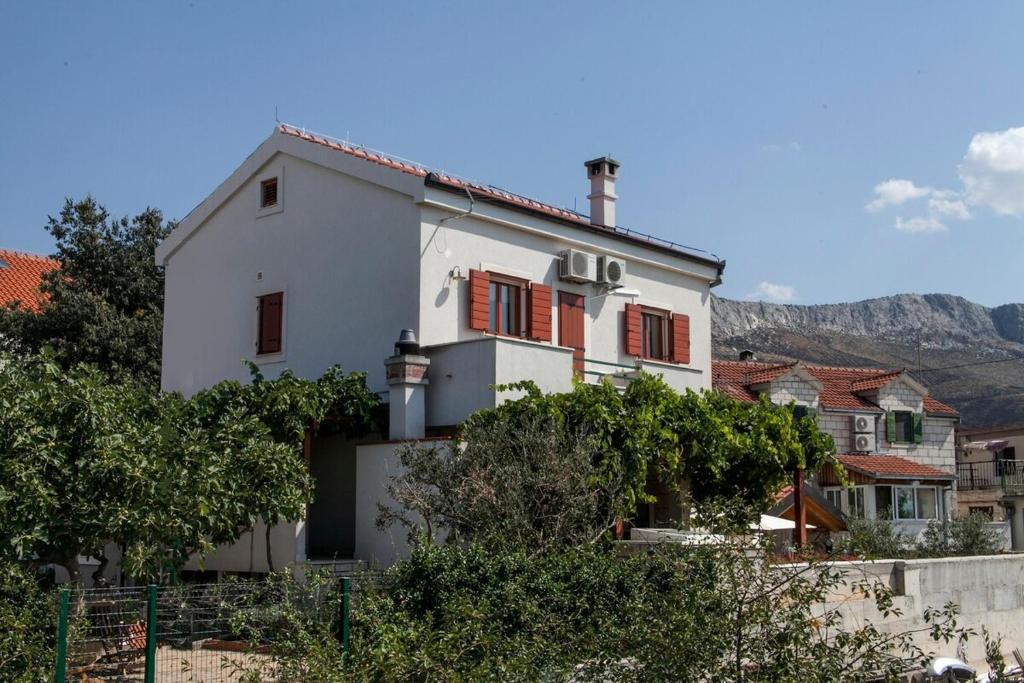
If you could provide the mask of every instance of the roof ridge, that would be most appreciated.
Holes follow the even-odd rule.
[[[365,146],[307,130],[291,124],[280,122],[275,127],[275,132],[318,144],[355,157],[423,178],[427,182],[450,191],[462,192],[471,190],[495,201],[533,211],[581,226],[590,230],[690,259],[695,259],[717,268],[720,274],[725,266],[725,261],[708,251],[661,238],[622,226],[603,226],[593,224],[588,216],[577,211],[515,193],[497,186],[460,177],[442,170],[433,170],[423,164]]]

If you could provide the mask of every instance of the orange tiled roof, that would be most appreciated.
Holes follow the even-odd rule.
[[[856,392],[867,391],[880,388],[886,385],[901,375],[903,371],[894,371],[870,377],[856,380],[851,383],[851,389]]]
[[[724,262],[706,252],[621,227],[609,227],[594,225],[585,215],[545,203],[491,186],[472,182],[441,172],[436,172],[414,163],[390,157],[384,154],[319,135],[282,123],[277,126],[280,133],[321,145],[342,153],[424,179],[426,183],[463,193],[468,189],[476,200],[489,201],[559,219],[588,230],[601,233],[616,239],[628,241],[661,251],[665,251],[714,266],[721,272],[724,268]]]
[[[939,479],[948,480],[955,479],[955,475],[935,468],[893,455],[838,454],[837,458],[846,468],[877,479]]]
[[[862,396],[857,392],[884,385],[903,372],[866,368],[849,368],[811,365],[803,364],[802,368],[824,385],[818,396],[821,406],[827,409],[881,412],[878,406]],[[757,392],[750,390],[750,385],[769,381],[788,372],[795,364],[748,361],[735,361],[717,360],[712,362],[712,380],[714,388],[738,400],[752,402],[757,401]],[[954,417],[959,414],[955,409],[927,395],[924,399],[924,408],[927,413]]]
[[[44,274],[57,268],[59,263],[47,257],[7,250],[0,249],[0,259],[5,264],[0,267],[0,305],[5,306],[14,302],[19,302],[21,307],[37,313],[44,298],[39,289]]]

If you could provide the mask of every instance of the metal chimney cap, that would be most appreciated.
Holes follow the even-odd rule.
[[[413,355],[418,354],[420,349],[414,329],[402,329],[399,338],[395,345],[395,355]]]

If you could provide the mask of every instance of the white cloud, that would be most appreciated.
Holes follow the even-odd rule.
[[[985,132],[974,135],[959,169],[959,175],[964,185],[967,202],[972,205],[986,206],[1003,215],[1024,215],[1024,126],[999,132]]]
[[[797,299],[797,293],[794,287],[765,281],[762,281],[753,292],[749,293],[746,297],[748,299],[777,302],[791,302]]]
[[[874,189],[875,198],[865,206],[866,210],[870,212],[877,212],[889,206],[897,206],[909,201],[927,196],[934,193],[933,188],[916,186],[911,180],[893,178],[877,184]]]
[[[895,228],[900,231],[908,233],[927,233],[942,232],[947,230],[947,226],[933,216],[915,217],[905,220],[903,218],[897,217],[895,224]]]
[[[942,216],[959,220],[968,220],[972,217],[968,208],[962,199],[950,199],[939,196],[934,196],[929,199],[928,205],[930,214],[934,216]]]

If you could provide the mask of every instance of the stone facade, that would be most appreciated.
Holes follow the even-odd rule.
[[[795,373],[790,373],[770,383],[768,395],[771,402],[780,405],[784,405],[794,402],[798,405],[806,406],[817,409],[819,405],[818,389]]]

